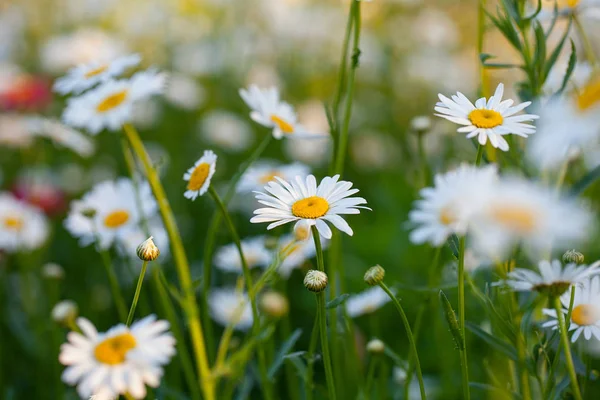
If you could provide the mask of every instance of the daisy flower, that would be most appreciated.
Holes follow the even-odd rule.
[[[168,363],[175,353],[175,340],[168,330],[170,325],[167,321],[157,320],[155,316],[151,315],[133,323],[130,328],[120,323],[103,333],[99,333],[92,323],[84,318],[77,318],[77,324],[82,332],[70,332],[67,336],[68,342],[61,346],[59,361],[67,366],[62,375],[62,380],[69,385],[77,385],[78,394],[83,398],[89,398],[93,395],[105,396],[102,398],[114,398],[127,393],[137,399],[146,398],[146,385],[158,388],[163,372],[162,366]]]
[[[217,157],[215,153],[210,150],[206,150],[201,158],[184,174],[183,179],[188,182],[184,196],[189,199],[194,200],[199,196],[201,196],[207,192],[213,175],[215,174]]]
[[[264,267],[269,265],[272,259],[272,255],[265,245],[265,239],[262,235],[258,237],[243,239],[241,245],[245,260],[249,268],[260,267]],[[242,264],[238,249],[234,243],[232,243],[221,247],[215,252],[214,261],[215,266],[224,271],[229,272],[242,273]]]
[[[129,179],[122,178],[115,181],[106,181],[98,184],[87,193],[79,200],[73,201],[68,215],[64,223],[65,228],[74,236],[78,238],[82,246],[95,242],[102,249],[109,248],[113,243],[126,237],[133,230],[137,230],[142,217],[136,200],[135,187]],[[142,213],[148,219],[155,214],[157,206],[148,184],[144,183],[138,187]]]
[[[250,328],[253,323],[253,316],[249,299],[246,293],[241,293],[233,288],[223,288],[219,289],[213,289],[209,295],[208,301],[210,310],[211,317],[218,323],[223,326],[233,325],[235,329],[244,331]]]
[[[596,275],[600,273],[600,261],[589,266],[585,265],[578,265],[573,263],[567,264],[564,268],[559,260],[546,261],[544,260],[538,263],[539,272],[521,268],[517,268],[509,273],[506,280],[499,282],[506,285],[515,291],[535,291],[552,296],[561,295],[567,291],[572,285],[580,285],[592,275]]]
[[[7,192],[0,192],[0,251],[5,251],[11,253],[25,250],[29,251],[34,250],[42,246],[46,241],[49,235],[49,224],[43,212],[37,208],[26,203],[20,201]]]
[[[243,174],[237,187],[237,193],[244,193],[262,189],[267,183],[274,180],[276,176],[286,181],[290,181],[297,176],[304,178],[310,173],[309,167],[300,163],[285,164],[269,161],[259,161],[255,163]]]
[[[279,91],[274,87],[267,89],[260,89],[256,85],[252,85],[247,89],[240,89],[239,93],[243,100],[252,110],[250,114],[251,119],[260,124],[268,128],[273,128],[273,138],[280,139],[284,137],[294,137],[311,138],[323,136],[309,133],[306,129],[297,122],[297,116],[292,106],[285,102],[280,100]]]
[[[582,333],[585,340],[590,340],[593,336],[600,341],[600,276],[595,276],[582,281],[581,286],[575,287],[573,308],[571,314],[570,331],[574,331],[571,340],[574,344]],[[541,325],[544,327],[549,327],[555,330],[558,329],[557,311],[553,309],[543,309],[543,313],[553,319]],[[570,287],[569,291],[564,293],[560,298],[563,307],[561,318],[568,314],[568,310],[570,306],[571,292],[574,289]]]
[[[279,275],[288,280],[293,270],[300,267],[308,260],[316,256],[316,250],[311,232],[306,240],[300,241],[296,240],[295,235],[286,235],[282,237],[278,245],[279,252],[280,251],[286,250],[286,255],[279,267],[278,270]],[[330,241],[321,236],[321,243],[324,251],[329,246],[329,242]]]
[[[345,301],[346,311],[350,317],[356,317],[374,312],[392,300],[389,297],[382,288],[378,286],[374,286],[359,293],[351,296]]]
[[[443,174],[436,175],[434,179],[434,187],[423,188],[420,193],[422,198],[415,203],[415,207],[409,214],[409,223],[416,228],[410,233],[410,240],[417,245],[428,242],[435,246],[439,246],[444,243],[450,234],[464,235],[476,211],[484,204],[484,198],[498,180],[497,168],[493,165],[480,168],[464,164],[454,170]]]
[[[31,134],[36,136],[48,138],[55,144],[69,149],[83,157],[89,157],[95,152],[95,144],[85,135],[80,132],[69,127],[57,120],[40,117],[27,117],[27,121]]]
[[[134,74],[131,79],[109,80],[95,88],[78,97],[69,99],[62,117],[65,124],[78,128],[84,128],[94,135],[105,129],[114,131],[121,129],[122,125],[131,121],[134,103],[140,100],[162,92],[165,85],[165,75],[154,70],[148,70]]]
[[[108,63],[104,62],[94,62],[87,64],[77,66],[69,70],[66,75],[56,80],[53,87],[54,91],[64,95],[70,93],[79,94],[99,83],[103,82],[120,75],[129,68],[139,64],[141,60],[139,53],[120,57]]]
[[[466,96],[459,92],[450,99],[440,93],[438,96],[440,100],[435,107],[436,115],[463,126],[456,131],[466,134],[467,139],[478,137],[478,142],[482,145],[486,145],[488,138],[493,147],[508,151],[509,147],[503,135],[513,134],[526,138],[531,134],[535,133],[535,127],[527,123],[537,119],[538,115],[528,114],[515,115],[531,104],[531,102],[525,102],[512,107],[514,100],[502,100],[504,85],[499,83],[494,95],[487,100],[483,97],[477,100],[474,106]]]
[[[315,226],[320,234],[327,239],[332,238],[332,232],[326,221],[330,223],[340,230],[352,236],[354,232],[347,223],[340,215],[360,213],[360,209],[371,209],[361,205],[367,203],[364,198],[356,197],[350,197],[360,190],[351,188],[353,183],[345,181],[339,181],[339,174],[332,177],[325,177],[318,186],[314,175],[309,175],[304,179],[298,176],[289,182],[277,177],[263,188],[267,193],[257,192],[256,199],[262,204],[268,206],[254,211],[255,216],[251,218],[250,223],[258,223],[271,222],[267,227],[268,230],[287,223],[296,221],[296,228],[301,224],[307,227]]]

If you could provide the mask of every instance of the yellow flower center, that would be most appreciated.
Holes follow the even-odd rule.
[[[581,111],[585,111],[596,105],[600,104],[600,79],[596,79],[584,87],[580,94],[576,98],[577,106]]]
[[[439,216],[439,220],[442,224],[447,226],[448,225],[452,224],[456,219],[454,215],[449,208],[450,207],[444,207],[440,212]]]
[[[97,105],[96,110],[101,113],[107,112],[117,107],[123,103],[127,99],[128,93],[127,89],[114,93],[108,96]]]
[[[97,360],[102,363],[112,365],[122,364],[125,360],[128,352],[136,347],[136,341],[134,336],[129,333],[125,333],[106,339],[97,345],[94,350],[94,355]]]
[[[269,182],[274,180],[276,176],[281,176],[281,175],[278,171],[274,170],[272,171],[270,171],[259,178],[260,183],[265,184]]]
[[[4,217],[3,222],[6,228],[11,229],[9,230],[19,231],[23,228],[24,222],[22,218],[18,217],[8,216],[9,217]]]
[[[188,190],[195,191],[200,190],[206,181],[210,172],[210,164],[206,163],[201,163],[195,168],[190,177],[187,187]]]
[[[567,6],[571,8],[575,8],[580,2],[580,0],[567,0]]]
[[[88,79],[95,76],[100,74],[104,72],[108,69],[108,65],[104,65],[97,68],[91,70],[86,73],[85,73],[84,77]]]
[[[498,112],[493,110],[481,109],[477,109],[469,112],[468,118],[472,124],[478,128],[487,129],[493,128],[497,126],[502,125],[503,121],[502,115]]]
[[[313,196],[297,201],[292,205],[291,213],[295,216],[300,218],[311,219],[316,219],[321,217],[325,215],[329,209],[329,204],[324,198],[316,196]]]
[[[281,118],[275,115],[271,115],[271,121],[276,124],[281,131],[286,134],[290,134],[294,132],[294,128],[293,125],[287,122]]]
[[[116,210],[109,214],[104,218],[104,225],[109,228],[117,228],[123,225],[129,220],[130,216],[128,212],[124,210]]]
[[[573,322],[581,326],[592,325],[596,323],[600,318],[600,308],[597,306],[589,304],[582,304],[573,308],[571,317]]]
[[[514,206],[501,206],[495,205],[491,214],[496,221],[505,225],[510,228],[522,233],[529,233],[536,227],[537,219],[537,214],[534,209],[518,205]]]

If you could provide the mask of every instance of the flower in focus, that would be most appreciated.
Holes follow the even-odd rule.
[[[145,398],[146,394],[146,385],[158,388],[163,372],[162,366],[168,363],[175,353],[175,340],[169,331],[168,321],[157,320],[153,314],[133,323],[130,328],[120,323],[104,333],[99,333],[91,322],[84,318],[77,318],[77,324],[83,333],[71,332],[67,335],[68,342],[61,346],[59,361],[67,366],[62,375],[62,379],[66,384],[77,385],[78,394],[83,398],[89,398],[93,395],[99,395],[108,398],[115,398],[126,393],[137,399]]]
[[[248,238],[241,241],[241,245],[245,260],[249,268],[260,267],[264,267],[269,265],[272,259],[271,252],[265,247],[265,239],[262,235],[258,237]],[[214,265],[218,268],[226,272],[241,273],[243,270],[240,255],[235,243],[232,243],[221,247],[215,252],[214,261]]]
[[[600,276],[587,277],[575,290],[573,306],[569,331],[574,331],[571,340],[574,344],[583,332],[584,340],[590,340],[593,336],[600,341]],[[544,314],[553,318],[541,326],[543,327],[551,327],[553,330],[558,328],[557,312],[553,309],[543,309]],[[568,291],[561,295],[560,299],[563,306],[561,318],[569,314],[571,291],[574,290],[572,286]]]
[[[255,163],[243,174],[237,187],[237,192],[240,193],[250,192],[261,189],[269,182],[274,180],[276,176],[286,181],[290,181],[298,176],[304,179],[310,172],[310,168],[300,163],[284,164],[268,161],[259,161]]]
[[[567,264],[564,268],[559,260],[545,261],[538,262],[539,272],[532,271],[527,269],[517,268],[509,273],[506,280],[499,282],[506,285],[515,291],[536,291],[551,296],[556,296],[564,294],[571,286],[583,284],[590,276],[600,274],[600,261],[589,266],[585,265]]]
[[[42,211],[35,207],[20,201],[7,192],[0,192],[0,250],[11,253],[26,250],[30,251],[41,247],[47,239],[49,234],[49,227],[48,222]]]
[[[232,288],[222,288],[220,289],[213,289],[209,295],[208,299],[211,317],[218,323],[223,326],[227,326],[232,325],[236,329],[244,331],[252,326],[253,320],[251,306],[247,294],[239,292]]]
[[[347,313],[351,318],[374,312],[387,303],[391,301],[390,297],[385,292],[380,286],[374,286],[359,293],[351,296],[348,298],[345,304]]]
[[[70,93],[79,94],[99,83],[104,82],[120,75],[129,68],[136,66],[140,63],[141,57],[137,54],[128,55],[120,57],[108,63],[102,62],[93,62],[88,64],[80,65],[69,70],[66,75],[56,80],[54,84],[53,89],[57,92],[64,95]]]
[[[416,227],[410,234],[410,240],[417,244],[428,242],[435,246],[439,246],[444,243],[450,234],[464,235],[477,211],[484,203],[483,199],[498,180],[497,168],[493,165],[480,168],[464,164],[456,169],[446,173],[436,175],[434,187],[423,188],[420,192],[422,199],[417,201],[414,208],[409,214],[409,222]]]
[[[201,196],[207,192],[216,169],[217,156],[212,150],[206,150],[201,158],[184,174],[183,179],[188,182],[184,196],[190,200],[194,200],[199,196]]]
[[[438,113],[436,115],[463,126],[456,131],[466,134],[468,139],[476,137],[481,145],[486,145],[488,138],[492,146],[508,152],[509,147],[503,135],[513,134],[526,138],[531,134],[535,133],[535,127],[527,123],[539,118],[532,114],[525,114],[515,115],[531,104],[531,102],[525,102],[512,107],[514,100],[502,100],[504,85],[499,83],[494,95],[487,100],[483,98],[478,99],[474,104],[459,92],[450,99],[441,94],[437,95],[441,101],[437,103],[435,109]]]
[[[325,221],[331,223],[338,229],[352,236],[354,232],[347,223],[340,215],[349,214],[359,214],[361,209],[371,209],[362,205],[367,203],[365,199],[360,197],[350,197],[360,190],[351,188],[353,183],[345,181],[339,181],[339,174],[332,177],[325,177],[318,186],[314,175],[309,175],[304,179],[297,177],[288,183],[280,178],[276,177],[276,181],[269,182],[264,188],[267,193],[258,192],[256,199],[262,204],[268,206],[254,211],[255,216],[249,221],[253,223],[272,222],[267,226],[268,230],[287,223],[297,221],[296,225],[303,224],[308,227],[315,226],[321,235],[329,240],[333,233]]]
[[[79,238],[80,244],[84,246],[96,241],[100,248],[105,249],[109,247],[116,241],[126,237],[133,230],[138,229],[142,216],[136,200],[136,188],[129,179],[123,178],[114,181],[107,181],[99,183],[80,199],[72,202],[69,214],[64,222],[65,228],[74,236]],[[148,184],[144,183],[138,187],[141,204],[141,211],[147,219],[156,213],[157,206]]]
[[[69,99],[63,114],[63,121],[70,126],[87,129],[90,133],[95,134],[106,128],[113,131],[121,129],[122,125],[131,120],[134,102],[162,92],[165,85],[166,76],[153,69],[136,73],[131,79],[109,80],[95,88],[78,97]]]

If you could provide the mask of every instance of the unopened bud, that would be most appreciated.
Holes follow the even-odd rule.
[[[411,129],[415,132],[419,134],[423,134],[430,130],[431,128],[431,118],[427,116],[415,116],[410,122]]]
[[[64,274],[64,269],[59,265],[55,263],[48,263],[44,265],[43,265],[41,273],[42,271],[42,277],[49,279],[55,279],[59,280],[64,278],[65,272]]]
[[[368,285],[373,286],[377,285],[383,281],[385,275],[385,271],[384,268],[378,265],[375,265],[367,270],[364,276],[364,280]]]
[[[81,210],[81,214],[85,217],[91,219],[95,217],[97,212],[95,211],[97,210],[90,208],[85,209]]]
[[[568,263],[583,264],[584,262],[584,255],[581,253],[573,249],[574,250],[569,250],[564,253],[562,259],[564,263]]]
[[[51,312],[52,319],[56,322],[63,325],[67,326],[71,325],[73,321],[77,318],[78,314],[78,308],[77,304],[73,301],[69,300],[63,300],[56,304],[53,308]]]
[[[307,289],[311,291],[316,293],[324,291],[327,286],[328,282],[328,278],[325,272],[320,271],[316,270],[309,270],[306,275],[304,279],[304,284]]]
[[[381,340],[377,339],[372,339],[372,340],[368,342],[366,347],[367,351],[371,353],[378,354],[383,353],[385,349],[385,345]]]
[[[263,294],[260,299],[260,306],[262,311],[269,316],[275,318],[279,318],[284,316],[288,313],[289,309],[289,303],[286,297],[279,293],[274,291],[270,291]]]
[[[137,255],[141,260],[146,261],[153,261],[157,259],[160,254],[160,251],[153,241],[153,237],[152,236],[143,242],[138,246],[136,251]]]

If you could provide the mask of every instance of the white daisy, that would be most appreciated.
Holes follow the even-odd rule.
[[[260,267],[266,267],[272,262],[272,255],[265,245],[265,239],[262,235],[258,237],[248,238],[241,241],[241,245],[245,260],[249,268]],[[240,256],[235,242],[221,247],[215,252],[214,261],[214,265],[221,270],[228,272],[241,273],[243,270]]]
[[[487,198],[482,203],[471,229],[474,235],[473,248],[477,253],[495,259],[502,259],[517,243],[523,243],[525,250],[536,253],[546,251],[552,247],[566,249],[586,239],[595,219],[587,209],[577,199],[558,197],[555,191],[538,185],[533,182],[510,176],[501,180],[494,185],[493,189],[484,194]]]
[[[564,268],[559,260],[546,261],[544,260],[538,263],[539,272],[521,268],[517,268],[509,273],[506,280],[499,282],[508,286],[515,291],[536,291],[550,295],[561,295],[567,291],[572,285],[580,285],[591,276],[596,275],[600,273],[600,261],[588,266],[587,265],[567,264]]]
[[[74,236],[80,239],[80,244],[84,246],[94,242],[102,249],[108,248],[117,240],[124,238],[134,230],[138,230],[141,217],[136,198],[135,187],[129,179],[122,178],[115,181],[107,181],[99,183],[80,200],[72,201],[70,212],[64,222],[65,228]],[[144,182],[138,187],[143,215],[149,218],[155,214],[157,206],[148,184]]]
[[[350,214],[359,214],[361,208],[370,210],[370,208],[361,205],[367,203],[364,198],[356,197],[350,197],[360,190],[351,188],[353,183],[345,181],[339,181],[339,174],[332,177],[324,177],[318,187],[314,175],[309,175],[304,179],[297,176],[289,183],[275,176],[276,181],[269,182],[264,188],[267,193],[257,192],[256,199],[262,204],[268,206],[254,211],[255,216],[249,221],[255,223],[272,222],[267,226],[268,230],[287,223],[297,221],[296,226],[301,223],[307,227],[315,225],[320,234],[329,240],[332,236],[332,231],[325,221],[331,223],[338,229],[352,236],[353,231],[344,219],[339,215]]]
[[[345,303],[347,313],[351,317],[357,317],[362,315],[371,313],[377,310],[387,303],[391,301],[390,297],[387,294],[381,287],[375,286],[353,295],[348,298]]]
[[[55,91],[63,95],[68,93],[79,94],[99,83],[103,82],[120,75],[129,68],[138,65],[142,59],[138,53],[117,58],[110,62],[93,62],[88,64],[80,65],[69,70],[66,75],[56,80],[53,87]]]
[[[36,136],[50,139],[53,143],[71,150],[83,157],[89,157],[95,152],[95,144],[86,136],[80,132],[71,128],[56,120],[35,116],[27,118],[28,127],[31,133]]]
[[[536,18],[540,20],[551,20],[554,16],[554,8],[557,7],[559,15],[566,16],[573,14],[580,14],[588,10],[600,7],[600,1],[596,0],[543,0],[543,8]],[[593,13],[589,13],[590,16],[594,16]]]
[[[293,270],[300,267],[308,260],[316,256],[316,250],[311,232],[309,236],[306,240],[300,241],[296,240],[295,235],[292,234],[283,236],[280,240],[278,246],[279,251],[285,250],[286,255],[278,269],[278,274],[285,279],[289,278]],[[321,236],[321,244],[323,249],[326,249],[329,245],[329,240]]]
[[[232,288],[222,288],[218,289],[213,289],[209,295],[208,301],[210,310],[211,317],[218,323],[223,326],[233,325],[235,329],[244,331],[250,328],[253,323],[253,316],[249,299],[246,293],[241,293]]]
[[[78,97],[69,99],[63,114],[63,121],[70,126],[87,129],[91,134],[96,134],[105,129],[114,131],[121,129],[123,124],[131,121],[134,103],[140,100],[162,92],[164,88],[166,79],[165,75],[154,70],[148,70],[137,73],[127,80],[109,80],[95,88]]]
[[[478,99],[474,106],[468,98],[459,92],[450,99],[441,94],[437,95],[441,101],[437,103],[435,109],[438,113],[436,115],[463,126],[456,131],[466,134],[468,139],[476,137],[481,145],[485,145],[488,139],[493,146],[507,152],[509,147],[503,135],[514,134],[526,138],[531,134],[535,133],[535,127],[524,122],[530,122],[538,118],[538,115],[528,114],[515,115],[531,104],[531,102],[525,102],[512,107],[514,100],[502,100],[504,85],[499,83],[494,95],[487,100],[483,98]]]
[[[283,164],[271,161],[263,161],[256,162],[243,174],[237,187],[238,194],[262,189],[268,182],[273,181],[276,176],[286,181],[290,181],[297,176],[304,178],[310,173],[309,167],[301,163]]]
[[[450,234],[464,235],[477,211],[484,203],[484,198],[498,180],[497,168],[493,165],[480,168],[464,164],[454,170],[443,174],[436,175],[434,181],[434,187],[427,187],[420,191],[422,199],[415,202],[415,207],[409,214],[409,221],[415,228],[410,235],[410,239],[413,243],[420,244],[428,242],[435,246],[439,246],[444,243]]]
[[[245,102],[252,110],[250,114],[251,119],[264,126],[269,128],[273,128],[273,137],[277,139],[294,136],[294,137],[311,138],[320,137],[321,135],[312,134],[306,131],[304,127],[297,122],[297,116],[292,106],[281,100],[277,88],[273,87],[264,90],[259,88],[255,85],[251,85],[248,89],[240,89],[239,94]]]
[[[184,174],[183,179],[188,182],[184,196],[189,199],[194,200],[199,196],[201,196],[207,192],[216,169],[217,156],[212,150],[206,150],[201,158]]]
[[[158,388],[163,372],[162,366],[168,363],[175,353],[175,340],[168,330],[170,325],[167,321],[157,320],[155,316],[151,315],[133,323],[130,328],[120,323],[104,333],[99,333],[91,322],[84,318],[78,318],[77,323],[83,333],[71,332],[67,335],[68,342],[61,346],[59,361],[67,366],[62,375],[62,379],[66,384],[77,385],[78,394],[86,399],[93,395],[115,398],[126,393],[137,399],[146,398],[146,385]]]
[[[594,276],[583,281],[580,286],[575,288],[573,308],[571,314],[570,331],[574,331],[571,340],[574,344],[583,332],[584,340],[590,340],[593,336],[600,341],[600,276]],[[542,327],[550,327],[553,329],[558,329],[557,311],[553,309],[543,309],[544,314],[551,317],[551,320],[542,324]],[[574,289],[571,287],[568,292],[565,292],[560,298],[563,307],[561,318],[568,314],[568,310],[570,306],[571,292]]]
[[[41,210],[31,205],[20,201],[7,192],[0,192],[0,251],[5,251],[11,253],[25,250],[29,251],[34,250],[42,246],[46,241],[49,235],[49,225],[47,219]]]

